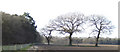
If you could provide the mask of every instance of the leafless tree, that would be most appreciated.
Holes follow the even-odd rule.
[[[46,39],[48,43],[49,46],[50,44],[50,42],[52,37],[51,32],[52,34],[53,29],[52,29],[45,27],[46,28],[42,28],[40,34],[44,36]]]
[[[91,18],[89,20],[91,24],[90,26],[94,27],[93,28],[91,33],[97,34],[96,41],[95,47],[96,46],[98,46],[98,42],[100,34],[107,33],[109,33],[109,35],[114,27],[111,23],[112,22],[108,20],[103,16],[96,15],[92,15],[88,18]]]
[[[84,28],[82,26],[83,23],[85,23],[84,19],[85,21],[85,16],[83,14],[79,13],[71,13],[63,15],[57,17],[57,19],[56,19],[51,22],[49,27],[52,28],[53,28],[57,31],[58,31],[62,34],[68,33],[69,35],[69,45],[72,45],[72,37],[73,33],[77,32],[81,32]]]

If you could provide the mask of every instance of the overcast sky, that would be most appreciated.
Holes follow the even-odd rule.
[[[111,35],[100,35],[106,37],[111,37],[113,38],[118,37],[118,1],[120,0],[3,0],[1,1],[0,2],[0,11],[1,11],[12,14],[16,14],[21,15],[25,12],[29,12],[30,14],[34,19],[35,20],[38,27],[37,29],[38,31],[47,24],[48,24],[50,19],[55,19],[57,16],[71,12],[79,12],[85,14],[87,16],[94,14],[105,16],[107,19],[111,20],[113,25],[115,25],[115,27],[116,27]],[[80,35],[80,37],[85,37],[90,35],[87,34],[83,34],[85,35]],[[79,35],[75,35],[73,36],[77,36]]]

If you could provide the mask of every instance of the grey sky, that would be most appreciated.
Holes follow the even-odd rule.
[[[102,35],[102,36],[107,37],[118,37],[118,1],[120,0],[2,0],[0,3],[0,11],[6,12],[12,14],[18,14],[20,15],[24,13],[25,12],[29,12],[32,17],[34,17],[35,20],[38,27],[37,30],[38,30],[43,27],[47,24],[48,24],[49,20],[52,19],[56,18],[57,16],[71,12],[80,12],[86,15],[87,16],[94,14],[101,15],[105,16],[106,17],[110,20],[111,20],[113,25],[115,25],[116,28],[115,28],[113,33],[109,36],[110,35],[104,35],[106,36]],[[90,35],[80,35],[80,37],[85,37]],[[78,35],[73,35],[76,36]]]

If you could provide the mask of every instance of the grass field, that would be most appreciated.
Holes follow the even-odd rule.
[[[99,44],[99,47],[95,47],[94,44],[79,44],[79,46],[75,44],[72,45],[74,46],[61,45],[35,45],[33,49],[33,46],[27,50],[118,50],[118,45],[107,45]]]
[[[19,45],[6,45],[2,46],[2,50],[25,50],[31,47],[33,45],[29,44],[23,44]]]

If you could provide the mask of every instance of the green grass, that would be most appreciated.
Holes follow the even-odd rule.
[[[20,49],[21,50],[26,50],[32,46],[31,43],[30,45],[24,48]]]
[[[11,50],[13,51],[9,50],[4,50],[1,52],[28,52],[26,50],[32,46],[31,43],[30,45],[26,47],[19,50]]]
[[[14,52],[20,51],[23,50],[21,51],[26,50],[32,46],[32,44],[27,45],[26,47],[15,50],[17,49],[15,48],[16,46],[19,47],[21,46],[19,45],[14,46],[10,45],[11,46],[7,45],[1,47],[3,48],[2,52],[7,52],[11,50],[14,50]]]

